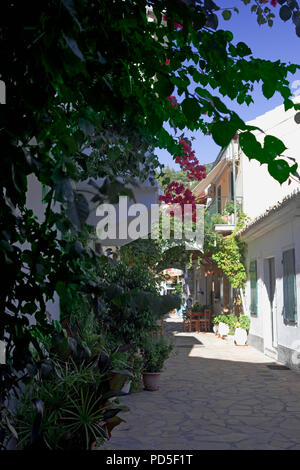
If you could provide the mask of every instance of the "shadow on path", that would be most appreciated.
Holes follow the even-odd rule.
[[[253,347],[239,348],[219,339],[212,333],[182,333],[182,322],[167,318],[164,324],[165,335],[175,338],[176,345],[174,354],[168,360],[160,379],[160,390],[155,392],[141,391],[122,398],[122,402],[130,408],[130,412],[121,415],[127,421],[113,430],[111,439],[102,449],[127,450],[165,450],[236,449],[300,449],[300,377],[295,371],[271,369],[267,367],[273,362]]]

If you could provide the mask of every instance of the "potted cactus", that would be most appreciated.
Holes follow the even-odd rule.
[[[143,359],[143,379],[145,390],[154,391],[159,390],[159,385],[160,373],[163,368],[165,360],[169,357],[172,350],[174,346],[162,334],[159,338],[155,338],[147,337],[144,342],[141,348]]]

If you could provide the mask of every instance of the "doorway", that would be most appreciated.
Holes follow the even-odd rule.
[[[275,262],[275,258],[271,257],[266,259],[266,286],[268,295],[269,311],[269,318],[267,322],[269,332],[267,342],[267,346],[272,347],[270,348],[277,349],[276,321],[276,310],[275,299],[276,283]]]

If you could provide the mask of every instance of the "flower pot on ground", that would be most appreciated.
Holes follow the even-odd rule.
[[[223,337],[228,335],[229,331],[229,327],[226,323],[222,322],[220,322],[218,328],[218,332],[220,337]]]
[[[159,385],[160,373],[143,372],[143,378],[144,386],[145,390],[151,391],[155,391],[159,390]]]
[[[245,315],[241,315],[238,320],[236,326],[234,338],[236,346],[237,345],[242,345],[240,346],[246,345],[247,341],[248,331],[250,327],[250,318]]]
[[[131,380],[127,380],[121,389],[121,392],[125,394],[129,394],[130,392],[131,385],[132,381]]]
[[[233,335],[237,324],[238,318],[235,314],[222,314],[217,316],[213,319],[213,323],[218,326],[218,333],[220,337],[226,336],[229,334]]]
[[[247,332],[245,329],[241,328],[236,328],[235,332],[234,339],[236,345],[245,345],[247,342]]]
[[[173,344],[166,339],[164,335],[159,336],[161,337],[155,338],[151,337],[147,337],[141,347],[143,358],[143,376],[144,386],[146,390],[154,391],[159,389],[159,379],[160,373],[163,369],[165,360],[169,357],[171,352],[173,348]]]

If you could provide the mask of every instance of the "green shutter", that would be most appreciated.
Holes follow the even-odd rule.
[[[257,315],[257,264],[256,260],[250,262],[250,267],[249,271],[250,279],[250,293],[251,291],[250,298],[251,302],[250,303],[250,313],[256,315]]]
[[[283,295],[284,305],[283,312],[284,318],[288,321],[296,322],[297,318],[296,291],[295,261],[295,253],[294,248],[283,252]]]

